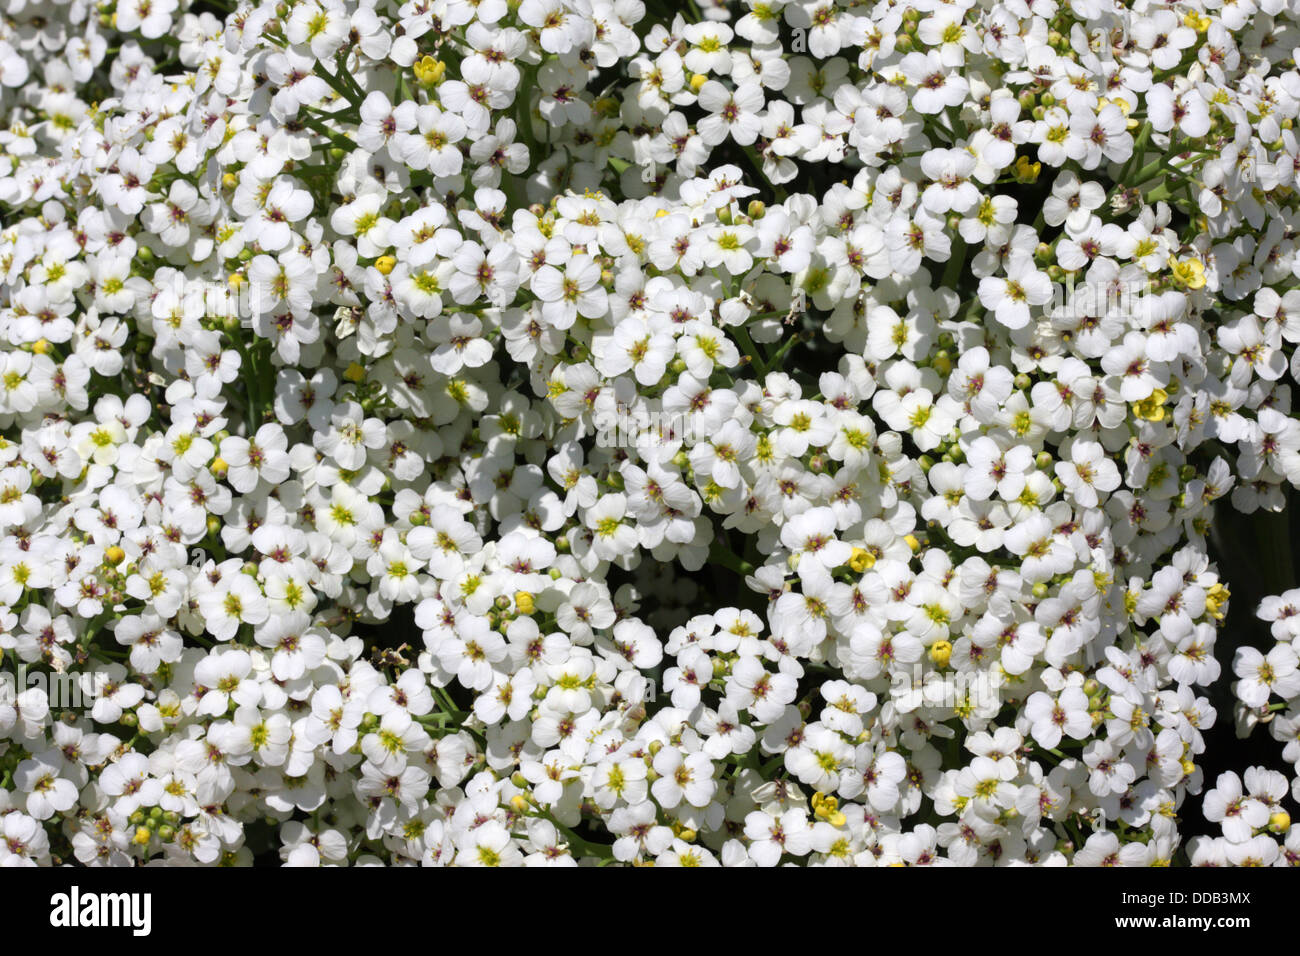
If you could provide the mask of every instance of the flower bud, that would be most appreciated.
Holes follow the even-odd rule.
[[[1041,162],[1032,162],[1024,155],[1018,157],[1013,167],[1013,177],[1018,183],[1029,184],[1036,182],[1041,172]]]
[[[851,569],[858,573],[863,573],[873,567],[876,562],[875,556],[869,551],[863,548],[857,547],[853,547],[848,564]]]
[[[447,64],[431,56],[426,55],[412,67],[418,81],[423,84],[429,86],[438,85],[445,77]]]
[[[117,545],[113,545],[106,549],[104,553],[104,559],[106,564],[110,566],[115,566],[121,563],[124,559],[126,555],[123,549]]]
[[[396,257],[389,255],[379,256],[374,263],[374,267],[383,275],[387,276],[393,271],[397,263]]]
[[[1278,809],[1269,816],[1268,830],[1278,834],[1286,833],[1290,830],[1291,820],[1289,813],[1284,810]]]
[[[519,613],[525,615],[532,615],[536,611],[533,594],[525,591],[517,591],[514,596],[514,600],[515,606]]]
[[[928,651],[928,655],[931,661],[937,666],[941,668],[947,667],[949,663],[953,648],[951,643],[946,640],[938,640],[931,645]]]

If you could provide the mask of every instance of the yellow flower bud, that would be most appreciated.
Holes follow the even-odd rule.
[[[1225,605],[1230,597],[1230,591],[1221,583],[1216,583],[1206,592],[1206,601],[1207,613],[1216,620],[1222,620],[1226,613]]]
[[[1024,155],[1018,157],[1013,168],[1013,177],[1018,183],[1029,184],[1036,182],[1041,172],[1041,162],[1032,162]]]
[[[835,826],[843,826],[847,821],[846,816],[838,810],[838,802],[836,797],[819,793],[814,795],[813,802],[815,815],[819,818],[825,820]]]
[[[444,79],[446,72],[446,64],[427,54],[412,67],[418,81],[423,84],[431,86],[439,83]]]
[[[876,557],[869,551],[863,548],[858,547],[854,547],[851,554],[848,564],[853,571],[857,573],[862,573],[874,566],[876,562]]]
[[[218,456],[213,459],[209,466],[210,471],[216,478],[224,477],[228,472],[228,464],[225,460]]]
[[[32,346],[33,353],[40,355],[45,355],[50,353],[53,348],[52,344],[46,338],[40,338]]]
[[[116,544],[106,549],[104,553],[104,557],[105,563],[111,566],[115,566],[121,563],[126,557],[124,550]]]
[[[1166,415],[1165,403],[1168,398],[1167,392],[1157,387],[1149,397],[1140,401],[1133,403],[1134,414],[1141,419],[1156,422],[1162,421]]]
[[[514,596],[514,600],[515,606],[519,613],[526,615],[531,615],[536,611],[533,594],[525,591],[517,591]]]
[[[374,264],[375,268],[383,275],[388,275],[392,272],[398,262],[395,257],[390,255],[386,255],[378,258]]]
[[[515,794],[510,800],[510,804],[513,810],[517,813],[522,814],[526,812],[528,808],[528,804],[525,798],[519,794]]]
[[[1284,810],[1278,810],[1270,815],[1268,827],[1272,832],[1280,834],[1288,832],[1291,824],[1291,819],[1288,813]]]
[[[227,189],[235,189],[238,184],[238,177],[232,172],[228,172],[223,175],[222,180],[223,186]]]
[[[910,533],[904,536],[904,540],[912,551],[915,552],[919,551],[922,545],[916,535]]]
[[[365,379],[365,368],[358,363],[352,362],[348,367],[344,373],[343,377],[350,382],[358,383]]]
[[[707,76],[697,73],[692,75],[690,81],[690,87],[693,92],[698,93],[707,81]]]
[[[696,839],[697,835],[696,831],[690,828],[680,820],[674,820],[671,825],[671,829],[676,836],[686,842],[692,842]]]
[[[947,666],[949,662],[953,648],[951,643],[946,640],[938,640],[931,645],[928,652],[928,655],[933,663],[942,668]]]
[[[151,831],[146,827],[141,826],[137,828],[133,837],[133,842],[142,846],[148,845],[152,837]]]
[[[1168,263],[1172,271],[1172,278],[1175,284],[1181,287],[1196,290],[1203,288],[1206,284],[1203,262],[1194,258],[1180,260],[1170,256]]]
[[[228,283],[232,290],[238,290],[245,284],[246,280],[244,276],[240,273],[231,273],[228,278]]]

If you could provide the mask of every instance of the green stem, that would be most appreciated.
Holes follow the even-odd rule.
[[[955,290],[960,279],[963,267],[966,260],[966,242],[958,235],[954,240],[951,250],[950,257],[946,265],[940,284],[945,287]]]
[[[563,834],[579,855],[597,857],[603,860],[612,860],[612,847],[607,845],[591,843],[580,836],[570,828],[560,822],[548,811],[542,811],[541,816],[550,822]]]
[[[796,344],[801,340],[801,335],[796,332],[788,337],[765,365],[762,370],[763,377],[771,370],[779,367],[782,360],[787,352]]]
[[[757,369],[765,367],[766,361],[744,327],[739,325],[731,328],[733,334],[750,360],[750,364]]]
[[[710,548],[709,560],[722,565],[742,575],[751,575],[756,567],[735,554],[724,544],[716,538]]]
[[[1116,181],[1118,189],[1124,189],[1133,165],[1137,162],[1144,151],[1153,129],[1149,121],[1142,126],[1134,145],[1134,149],[1129,158],[1125,163]]]

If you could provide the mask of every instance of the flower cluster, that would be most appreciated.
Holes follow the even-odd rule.
[[[1295,4],[1081,0],[702,0],[683,9],[649,0],[114,0],[4,1],[0,61],[0,643],[10,693],[0,692],[0,863],[394,865],[1143,865],[1295,862],[1281,774],[1256,767],[1199,796],[1228,595],[1206,541],[1217,509],[1278,511],[1300,476],[1300,423],[1288,382],[1300,376],[1300,156]],[[1266,604],[1278,649],[1235,651],[1236,692],[1247,709],[1287,697],[1290,713],[1271,722],[1299,760],[1294,594]],[[1190,797],[1225,836],[1185,840],[1180,827]]]

